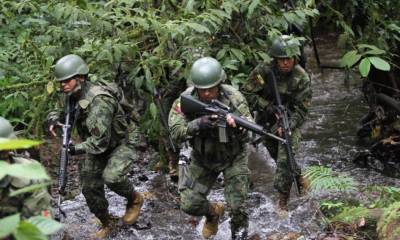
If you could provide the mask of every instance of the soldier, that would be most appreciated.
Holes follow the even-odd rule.
[[[72,111],[73,121],[76,126],[82,142],[71,146],[69,150],[71,155],[86,154],[85,160],[81,162],[80,173],[83,194],[90,210],[102,222],[102,228],[93,236],[97,238],[106,238],[114,228],[116,221],[110,215],[108,211],[108,202],[105,197],[104,184],[117,194],[127,199],[126,211],[122,221],[126,224],[134,224],[137,220],[144,200],[141,194],[135,191],[128,179],[128,174],[136,157],[135,146],[138,135],[137,129],[133,121],[129,126],[126,116],[115,91],[108,86],[94,84],[88,80],[89,67],[78,55],[66,55],[57,61],[55,68],[56,79],[60,82],[62,90],[69,101]],[[49,131],[56,137],[55,127],[59,126],[63,115],[57,111],[49,114]]]
[[[181,192],[181,209],[188,214],[198,216],[205,216],[206,220],[202,232],[203,238],[208,238],[217,233],[218,229],[218,223],[224,212],[224,204],[220,202],[210,203],[206,198],[218,176],[222,172],[224,176],[225,186],[225,197],[227,204],[230,209],[232,239],[243,239],[247,236],[248,218],[245,203],[249,187],[248,150],[248,139],[247,132],[239,131],[234,120],[229,114],[226,119],[228,126],[228,143],[221,142],[218,133],[217,120],[215,115],[185,115],[181,110],[179,97],[173,104],[169,114],[169,124],[171,133],[176,143],[188,140],[193,150],[190,157],[191,161],[185,176],[179,176],[181,184],[180,188]],[[235,114],[251,119],[247,102],[240,92],[231,86],[221,83],[226,76],[220,64],[216,59],[209,57],[203,57],[195,62],[191,68],[190,77],[194,86],[185,90],[181,95],[190,95],[206,103],[210,103],[214,98],[233,108]]]
[[[8,195],[12,192],[36,183],[28,179],[12,176],[6,176],[0,180],[0,218],[6,217],[16,213],[20,213],[22,217],[26,219],[35,216],[41,215],[47,217],[51,217],[51,197],[45,188],[38,189],[32,192],[21,194],[11,197]],[[0,161],[6,161],[11,164],[15,163],[19,164],[36,162],[37,161],[25,157],[19,156],[14,152],[5,150],[0,152]],[[0,116],[0,138],[12,139],[16,137],[12,127],[8,120],[7,120]]]
[[[273,71],[276,77],[278,90],[282,100],[282,104],[285,105],[289,113],[289,119],[292,135],[291,134],[294,151],[298,147],[301,135],[299,129],[303,123],[309,107],[311,98],[310,78],[306,72],[297,62],[297,58],[300,52],[298,46],[293,43],[286,34],[273,42],[269,53],[274,59],[272,64],[260,64],[252,71],[247,82],[243,87],[243,91],[253,109],[258,112],[257,123],[271,129],[272,132],[282,137],[282,128],[278,127],[277,121],[277,117],[275,113],[276,105],[271,79],[267,79],[267,72]],[[274,182],[274,186],[278,193],[278,207],[282,214],[288,211],[287,205],[293,180],[287,162],[285,147],[276,140],[268,138],[264,140],[264,144],[267,148],[271,155],[277,162],[277,168]],[[297,166],[298,173],[301,169]]]

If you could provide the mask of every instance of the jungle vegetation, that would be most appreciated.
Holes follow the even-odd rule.
[[[343,52],[341,64],[349,69],[354,68],[360,72],[361,76],[366,77],[372,67],[385,71],[397,71],[399,62],[400,21],[398,12],[400,1],[384,0],[351,0],[347,1],[331,0],[296,0],[286,9],[279,0],[203,0],[116,0],[104,1],[82,0],[23,0],[19,1],[3,0],[0,4],[0,97],[0,113],[23,131],[23,135],[39,139],[44,136],[43,123],[48,111],[53,108],[58,98],[58,86],[53,77],[53,67],[57,59],[72,52],[83,57],[89,64],[92,82],[102,79],[118,82],[129,95],[133,104],[139,95],[145,104],[140,121],[141,130],[151,138],[156,138],[161,128],[157,108],[153,101],[154,89],[166,89],[176,82],[185,82],[192,62],[200,56],[215,56],[222,64],[231,83],[235,86],[242,84],[250,71],[258,62],[271,60],[267,50],[275,37],[287,32],[291,25],[301,26],[305,31],[305,38],[299,37],[298,41],[309,42],[310,20],[316,32],[331,31],[339,35],[337,44]],[[351,178],[329,178],[331,172],[323,168],[311,168],[308,173],[317,190],[341,185],[340,192],[355,189]],[[399,189],[380,187],[373,190],[382,194],[380,200],[367,202],[372,206],[385,207],[399,201]],[[331,213],[354,215],[349,209],[366,209],[365,203],[347,203],[343,201],[329,201],[322,204],[322,208],[335,210]],[[14,216],[13,223],[17,221],[18,216]]]

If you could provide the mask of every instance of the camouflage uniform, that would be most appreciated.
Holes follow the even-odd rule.
[[[283,104],[287,107],[289,114],[289,120],[292,132],[292,142],[294,152],[298,148],[301,136],[299,128],[304,122],[310,104],[311,96],[310,80],[308,75],[300,65],[296,64],[293,69],[289,74],[279,74],[275,67],[264,64],[260,64],[251,73],[248,83],[243,86],[243,91],[249,102],[253,108],[252,110],[258,111],[257,123],[265,126],[274,133],[278,127],[272,106],[276,105],[272,85],[271,80],[267,78],[267,73],[270,69],[274,69],[275,75],[277,79],[277,85]],[[284,146],[274,139],[265,139],[264,143],[271,155],[277,162],[277,168],[274,183],[275,188],[281,193],[288,194],[293,180],[289,171],[289,167],[287,163],[287,158]],[[297,167],[300,173],[300,168]]]
[[[193,121],[197,116],[187,116],[182,113],[180,107],[180,97],[174,102],[169,115],[169,124],[171,133],[175,141],[182,142],[188,138],[193,149],[187,175],[181,190],[181,206],[182,210],[189,214],[197,216],[207,216],[210,203],[206,198],[209,193],[220,172],[224,173],[225,187],[225,198],[230,209],[231,223],[232,234],[240,228],[247,228],[248,222],[248,215],[245,204],[249,187],[248,151],[248,140],[247,133],[242,132],[237,129],[228,128],[229,143],[220,143],[218,136],[218,129],[208,129],[200,131]],[[234,113],[251,119],[247,103],[241,93],[229,85],[221,84],[219,92],[219,100],[234,109]],[[193,87],[190,87],[181,94],[189,94],[198,99],[197,91]]]
[[[136,158],[135,147],[138,137],[138,130],[134,123],[128,124],[125,113],[113,92],[108,87],[100,85],[94,85],[93,83],[86,81],[79,100],[72,100],[74,123],[83,142],[74,146],[76,152],[83,152],[87,154],[85,160],[81,162],[80,171],[82,188],[82,192],[86,199],[89,209],[102,221],[106,221],[108,212],[108,202],[105,197],[104,184],[119,195],[127,198],[128,202],[132,200],[132,196],[134,189],[130,183],[127,176]],[[58,112],[49,113],[49,120],[55,122],[60,116]]]
[[[27,218],[40,215],[47,217],[51,217],[51,197],[47,190],[48,189],[43,188],[30,192],[25,193],[10,197],[9,194],[17,190],[28,186],[37,183],[37,182],[31,180],[15,177],[7,176],[0,180],[0,218],[6,217],[16,213],[21,213],[23,218]],[[19,164],[31,163],[36,160],[29,159],[22,157],[17,157],[13,156],[11,162]]]

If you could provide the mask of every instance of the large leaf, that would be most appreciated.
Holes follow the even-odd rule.
[[[16,214],[0,219],[0,239],[2,239],[7,236],[14,232],[17,228],[19,223],[20,223],[20,214]]]
[[[369,60],[367,59],[369,58],[364,58],[360,63],[359,68],[360,72],[362,76],[362,77],[366,77],[368,74],[369,73],[371,64]]]
[[[252,0],[251,3],[248,8],[247,18],[250,19],[252,16],[254,11],[260,3],[260,0]]]
[[[369,60],[375,68],[376,68],[383,71],[389,71],[390,69],[390,64],[386,61],[379,57],[370,57],[368,58]]]
[[[51,184],[50,182],[46,183],[42,183],[30,185],[27,187],[22,188],[15,191],[12,191],[9,195],[10,197],[14,197],[14,196],[28,192],[33,192],[33,191],[45,188]]]
[[[34,225],[33,224],[26,221],[22,221],[19,226],[16,230],[14,234],[15,238],[18,240],[47,240],[47,237]]]
[[[37,180],[43,179],[48,180],[50,179],[46,172],[45,168],[39,163],[37,162],[30,162],[32,163],[15,164],[11,164],[8,166],[8,170],[7,174],[11,176],[15,176],[16,177]]]
[[[12,139],[0,138],[0,151],[3,150],[25,149],[27,149],[38,145],[41,144],[41,141],[32,140],[26,139]]]
[[[6,176],[8,172],[8,168],[10,164],[8,162],[1,160],[0,161],[0,181],[3,177],[4,179],[5,174]]]
[[[156,119],[158,115],[158,111],[156,105],[152,102],[150,105],[150,113],[153,119]]]
[[[195,1],[193,0],[189,0],[186,5],[185,7],[185,11],[188,12],[192,12],[193,10],[194,5]]]
[[[238,49],[232,48],[230,49],[233,54],[240,62],[244,63],[245,60],[244,55],[245,55],[243,51],[242,51]]]
[[[42,216],[36,216],[29,218],[28,221],[29,222],[38,228],[43,234],[48,235],[56,233],[59,229],[60,230],[63,226],[64,225],[50,218]]]
[[[350,68],[356,63],[359,61],[362,56],[355,50],[353,50],[348,52],[342,57],[342,59],[340,61],[340,65],[343,66]]]
[[[211,33],[209,29],[207,27],[197,23],[187,23],[186,25],[193,29],[194,30],[199,33],[203,33],[205,32],[210,34]]]

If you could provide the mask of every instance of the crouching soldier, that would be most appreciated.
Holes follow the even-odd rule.
[[[96,85],[88,80],[89,67],[78,55],[67,55],[58,60],[55,66],[55,76],[60,86],[69,107],[72,118],[72,127],[76,126],[82,142],[71,146],[69,150],[71,155],[86,154],[85,160],[81,162],[80,173],[83,194],[90,210],[102,222],[102,228],[92,237],[101,238],[107,237],[114,228],[116,221],[110,215],[108,211],[108,202],[105,197],[104,184],[117,194],[127,199],[126,211],[122,221],[126,224],[132,224],[137,221],[144,199],[140,193],[135,191],[128,179],[128,174],[136,158],[135,145],[137,138],[137,129],[133,122],[129,125],[123,108],[119,102],[116,92],[108,86]],[[55,128],[59,127],[65,112],[55,111],[50,113],[48,117],[49,125],[49,131],[55,136]]]
[[[225,198],[230,211],[232,239],[243,239],[247,236],[248,218],[245,203],[249,188],[248,149],[248,138],[247,133],[240,130],[236,126],[234,119],[228,114],[226,118],[227,128],[227,141],[221,141],[219,134],[218,119],[217,115],[185,114],[181,108],[181,98],[177,98],[173,104],[169,114],[169,125],[172,137],[178,142],[188,139],[193,150],[190,157],[190,163],[185,176],[179,176],[182,184],[181,188],[181,209],[188,214],[196,216],[205,216],[206,220],[202,232],[203,238],[208,238],[217,233],[219,220],[224,213],[224,204],[220,202],[210,203],[206,198],[221,171],[224,175],[225,191]],[[246,118],[251,119],[247,102],[240,92],[231,86],[221,83],[226,76],[220,64],[216,59],[209,57],[204,57],[194,62],[189,75],[194,86],[185,90],[181,95],[189,95],[205,103],[210,103],[214,100],[218,100],[233,109],[233,113]]]
[[[23,218],[27,219],[33,216],[37,216],[41,215],[47,217],[51,217],[51,197],[46,188],[42,188],[29,192],[11,197],[9,194],[19,189],[35,184],[33,181],[25,178],[5,175],[5,177],[0,179],[0,218],[6,217],[19,212]],[[0,160],[13,164],[23,164],[36,162],[36,161],[23,156],[18,156],[14,151],[0,150]],[[16,138],[13,128],[7,119],[0,117],[0,138],[7,139],[11,139]]]

